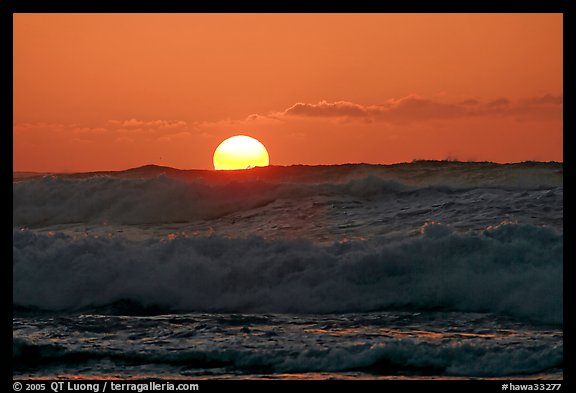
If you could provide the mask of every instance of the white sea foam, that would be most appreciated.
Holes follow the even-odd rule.
[[[487,311],[551,323],[562,323],[562,266],[563,236],[553,229],[527,225],[507,224],[478,233],[460,234],[444,225],[434,224],[425,227],[421,236],[396,240],[378,237],[371,240],[321,246],[305,241],[266,240],[259,238],[228,239],[219,237],[130,240],[119,237],[88,237],[76,239],[61,233],[46,235],[27,230],[14,230],[13,264],[14,278],[13,300],[16,305],[51,310],[68,310],[107,305],[123,300],[128,300],[145,307],[156,306],[169,310],[201,311],[332,312],[367,311],[386,308],[425,309],[437,308],[465,311]]]
[[[490,181],[483,180],[472,186],[462,181],[456,186],[443,183],[413,185],[414,181],[390,179],[363,172],[357,177],[343,176],[339,181],[289,182],[250,180],[214,183],[206,180],[185,179],[162,175],[157,177],[128,179],[110,176],[99,176],[84,178],[47,177],[14,183],[13,200],[13,225],[19,227],[42,228],[59,225],[137,225],[190,224],[194,226],[210,226],[218,234],[229,235],[234,234],[257,235],[268,238],[295,238],[330,239],[367,237],[392,232],[414,233],[424,222],[438,221],[466,229],[478,229],[506,221],[538,225],[551,225],[561,230],[563,214],[563,190],[562,186],[529,188],[507,185],[493,186]],[[288,225],[290,232],[277,230]]]
[[[267,370],[277,373],[322,372],[338,372],[354,370],[368,371],[374,374],[387,374],[400,370],[404,373],[430,373],[447,376],[492,377],[518,375],[542,372],[550,369],[563,367],[563,350],[561,345],[532,345],[524,343],[513,351],[507,350],[498,350],[501,343],[484,342],[480,339],[472,343],[456,343],[450,344],[424,342],[413,339],[400,339],[386,340],[378,344],[342,345],[330,348],[304,348],[296,342],[284,348],[261,348],[253,345],[249,348],[221,347],[217,341],[208,346],[201,345],[172,351],[150,348],[134,352],[129,346],[123,351],[100,349],[71,349],[60,345],[35,343],[16,338],[13,342],[13,359],[17,364],[35,362],[56,362],[68,359],[92,361],[104,358],[125,361],[177,365],[192,365],[197,368],[230,367],[240,371]]]

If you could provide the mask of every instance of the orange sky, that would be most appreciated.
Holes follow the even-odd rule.
[[[237,133],[254,136],[268,148],[271,165],[405,162],[415,159],[449,159],[506,162],[529,160],[562,161],[563,57],[562,14],[14,14],[14,171],[69,171],[118,170],[152,163],[186,169],[212,169],[212,153],[221,141]]]

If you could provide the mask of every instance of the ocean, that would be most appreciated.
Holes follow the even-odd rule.
[[[466,379],[491,378],[563,379],[563,164],[528,162],[512,164],[445,161],[416,161],[391,165],[272,166],[241,171],[186,170],[150,165],[123,171],[55,174],[13,173],[13,378],[297,379]]]

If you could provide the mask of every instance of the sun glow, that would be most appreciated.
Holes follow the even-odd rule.
[[[213,157],[214,169],[219,170],[225,170],[248,169],[254,167],[269,166],[269,155],[264,145],[256,139],[245,135],[237,135],[224,140],[216,149]]]

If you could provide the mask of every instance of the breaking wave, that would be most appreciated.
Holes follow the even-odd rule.
[[[438,309],[500,313],[524,319],[560,325],[563,320],[562,275],[563,235],[550,228],[528,225],[506,224],[477,233],[457,233],[441,223],[425,226],[420,236],[394,240],[382,238],[320,246],[304,240],[266,240],[258,237],[235,239],[218,237],[129,240],[119,237],[95,237],[73,238],[62,233],[43,234],[28,230],[13,230],[13,303],[18,306],[57,311],[108,306],[125,300],[141,307],[157,307],[163,310],[219,312],[288,312],[307,313],[356,312],[386,309]]]
[[[333,175],[323,179],[321,175],[314,182],[292,182],[286,175],[273,181],[256,178],[239,181],[216,182],[195,178],[189,179],[166,175],[138,178],[126,178],[114,176],[93,176],[85,178],[70,178],[59,176],[47,176],[30,180],[18,181],[13,184],[13,226],[40,227],[61,224],[88,223],[95,224],[155,224],[188,222],[201,219],[207,220],[268,205],[278,199],[292,200],[296,203],[310,197],[318,196],[369,199],[393,197],[410,197],[421,203],[434,203],[434,197],[457,194],[478,188],[480,194],[485,189],[502,190],[548,190],[547,197],[557,197],[562,191],[562,177],[548,172],[548,181],[542,181],[543,174],[518,176],[509,181],[506,177],[496,181],[488,174],[469,172],[467,178],[456,181],[420,173],[416,181],[412,172],[411,177],[383,174],[375,170],[366,170],[351,176],[344,171],[340,179]]]
[[[543,345],[524,346],[513,351],[503,351],[491,344],[459,344],[446,346],[441,343],[429,343],[406,339],[397,339],[374,345],[350,345],[318,350],[291,351],[272,349],[264,351],[253,349],[194,349],[186,348],[176,351],[149,350],[145,351],[121,351],[105,349],[99,351],[89,350],[69,350],[63,346],[52,344],[37,344],[21,339],[13,339],[13,362],[16,368],[31,365],[69,362],[76,364],[83,362],[105,359],[110,359],[116,362],[139,362],[165,364],[173,366],[184,365],[189,368],[215,368],[228,367],[246,372],[274,372],[278,373],[317,372],[363,371],[375,374],[388,374],[398,372],[424,375],[428,374],[452,376],[499,377],[526,374],[532,374],[563,367],[563,350],[561,345]]]

